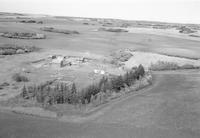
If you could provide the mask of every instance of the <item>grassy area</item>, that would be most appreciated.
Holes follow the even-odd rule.
[[[174,62],[160,61],[156,62],[158,63],[152,64],[151,63],[150,70],[158,71],[167,70],[171,70],[186,69],[198,69],[199,67],[189,64],[185,64],[181,66]]]
[[[146,30],[138,32],[133,31],[133,33],[126,33],[128,28],[120,29],[122,28],[115,28],[122,25],[126,26],[127,21],[109,20],[104,20],[100,25],[100,19],[93,20],[93,22],[87,21],[90,24],[84,25],[85,20],[74,20],[70,18],[61,18],[57,19],[53,17],[46,17],[36,20],[36,18],[24,19],[20,18],[16,21],[7,19],[5,23],[0,23],[1,32],[22,32],[45,33],[46,39],[34,40],[26,39],[12,39],[1,37],[0,38],[1,43],[13,43],[17,45],[17,48],[10,46],[1,49],[0,52],[4,55],[20,54],[25,53],[32,52],[32,50],[26,52],[27,48],[23,48],[23,45],[33,45],[45,49],[37,53],[35,52],[30,54],[11,56],[4,56],[1,61],[2,69],[0,72],[1,78],[1,84],[6,81],[11,85],[8,89],[3,89],[9,92],[5,94],[10,95],[13,81],[19,88],[23,87],[23,79],[19,78],[22,83],[17,83],[13,80],[11,75],[17,72],[23,73],[25,69],[31,70],[31,73],[27,74],[31,82],[26,83],[25,89],[29,91],[29,85],[37,84],[39,88],[40,83],[57,78],[67,77],[63,80],[67,80],[76,82],[76,88],[83,83],[84,87],[95,80],[99,74],[89,76],[95,69],[107,71],[107,67],[102,66],[95,63],[88,63],[88,68],[78,68],[78,66],[58,68],[53,64],[44,64],[44,66],[32,66],[34,64],[26,64],[23,62],[42,61],[51,55],[62,55],[75,54],[79,53],[79,56],[88,55],[94,55],[94,57],[103,58],[109,61],[109,65],[108,70],[112,70],[114,75],[119,75],[123,69],[121,65],[130,59],[130,57],[136,58],[136,55],[128,53],[119,52],[113,55],[114,59],[111,63],[119,65],[120,69],[115,66],[110,65],[110,53],[111,53],[120,49],[129,49],[134,48],[134,50],[152,52],[153,49],[160,48],[166,50],[163,48],[170,48],[174,51],[178,51],[174,48],[180,48],[193,51],[199,51],[199,41],[194,41],[191,39],[179,38],[161,34],[159,32],[149,35]],[[101,93],[96,83],[83,89],[82,92],[86,95],[81,95],[84,100],[80,101],[83,103],[88,103],[94,100],[104,99],[105,93]],[[171,70],[184,68],[185,69],[198,68],[188,64],[181,66],[176,65],[176,63],[160,63],[152,66],[153,70],[164,70],[169,69]],[[113,95],[118,94],[125,89],[130,87],[122,85],[117,81],[115,79],[123,80],[125,78],[117,77],[108,81],[113,85]],[[7,36],[11,35],[11,38],[15,37],[16,38],[21,37],[32,38],[33,34],[25,33],[7,33]],[[147,57],[143,58],[137,62],[130,62],[138,65],[150,58]],[[41,20],[46,24],[36,24],[35,21],[38,21]],[[180,55],[185,55],[190,52],[180,51]],[[109,26],[101,28],[105,22]],[[63,35],[66,34],[77,34],[79,33],[82,35]],[[16,93],[22,91],[19,89],[15,89]],[[134,26],[131,22],[127,22],[130,26]],[[149,28],[150,32],[156,29]],[[24,23],[18,23],[23,20]],[[189,56],[194,55],[192,52]],[[70,87],[68,92],[71,93]],[[72,103],[70,99],[68,103]],[[172,53],[170,50],[169,55]],[[114,67],[110,69],[110,66]],[[104,88],[100,88],[101,91]],[[110,94],[106,94],[108,97]],[[28,98],[27,101],[31,101]],[[5,80],[6,78],[10,79]],[[91,91],[93,92],[86,92]]]

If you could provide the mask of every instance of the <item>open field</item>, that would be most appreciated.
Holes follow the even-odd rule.
[[[3,126],[1,125],[0,135],[5,138],[14,137],[19,137],[23,138],[32,137],[44,138],[55,137],[73,137],[77,138],[81,137],[94,138],[111,137],[120,138],[122,137],[127,138],[131,137],[142,138],[189,138],[199,138],[199,127],[200,123],[199,116],[199,77],[199,71],[182,71],[178,73],[174,72],[165,72],[155,73],[154,76],[156,83],[151,87],[143,91],[135,96],[131,96],[114,104],[111,104],[109,109],[93,120],[82,124],[61,122],[56,120],[40,118],[17,114],[5,113],[0,113],[0,121]]]
[[[49,119],[45,119],[23,115],[16,115],[7,111],[0,113],[0,124],[3,124],[3,130],[0,129],[0,137],[8,138],[13,137],[48,137],[51,135],[53,137],[135,137],[140,138],[170,137],[177,138],[200,137],[199,131],[200,127],[199,116],[199,88],[200,78],[199,74],[200,62],[200,25],[162,23],[158,22],[132,21],[109,19],[98,19],[71,17],[60,17],[43,15],[0,13],[0,107],[5,106],[12,108],[17,107],[21,113],[34,114],[42,116],[46,114],[60,120]],[[67,104],[59,105],[58,100],[54,106],[47,106],[36,102],[38,97],[28,98],[21,96],[26,88],[37,88],[40,93],[45,91],[49,92],[61,89],[58,84],[63,84],[71,89],[75,83],[77,95],[81,98],[83,92],[87,96],[87,91],[91,90],[93,94],[81,101],[75,100],[78,105],[74,106],[72,101],[68,100]],[[105,101],[105,103],[94,111],[83,115],[87,117],[83,123],[77,118],[73,117],[74,123],[66,123],[65,116],[62,118],[63,113],[70,115],[81,113],[75,109],[81,105],[80,109],[89,104],[93,95],[96,99],[108,96],[116,98],[126,94],[128,88],[133,94],[114,100]],[[137,83],[142,85],[145,75],[153,73],[153,84],[147,88],[142,90],[136,89],[130,89],[131,86],[136,87]],[[124,83],[114,89],[113,85],[120,85],[119,80],[125,82],[125,76],[129,72],[128,77],[132,73],[134,84]],[[97,87],[103,77],[109,78],[109,82]],[[46,86],[50,81],[53,85]],[[146,86],[152,83],[147,81]],[[158,70],[161,72],[155,72],[151,70]],[[26,98],[16,99],[20,96]],[[45,90],[41,88],[44,84]],[[142,68],[138,69],[141,63]],[[139,69],[141,73],[137,75]],[[20,120],[24,120],[22,124]],[[29,125],[33,122],[33,126]]]

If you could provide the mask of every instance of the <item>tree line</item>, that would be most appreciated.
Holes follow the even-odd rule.
[[[96,83],[90,85],[83,89],[82,89],[78,92],[77,88],[75,83],[71,83],[73,84],[69,86],[63,83],[58,83],[55,85],[51,85],[54,83],[50,82],[46,82],[45,84],[30,86],[26,86],[24,85],[22,89],[21,96],[25,99],[31,99],[35,100],[39,103],[43,104],[43,105],[64,104],[66,103],[71,104],[76,104],[80,103],[83,104],[87,104],[93,101],[99,94],[101,97],[102,93],[103,95],[108,92],[120,92],[122,88],[129,87],[135,83],[135,81],[140,79],[140,77],[143,77],[145,73],[144,69],[142,65],[139,65],[135,70],[131,70],[126,72],[124,75],[117,76],[109,78],[104,76]]]

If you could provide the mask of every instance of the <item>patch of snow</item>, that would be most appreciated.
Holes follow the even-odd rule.
[[[145,52],[136,51],[134,52],[130,52],[134,55],[126,62],[125,63],[125,67],[130,68],[138,66],[141,64],[146,68],[144,69],[148,69],[152,64],[156,64],[158,61],[169,62],[176,63],[176,64],[181,66],[187,64],[193,65],[196,66],[200,66],[200,60],[196,60],[184,58],[169,56],[155,53]]]
[[[57,56],[56,58],[52,60],[52,63],[60,64],[61,62],[62,60],[63,62],[64,57],[62,56]]]
[[[97,74],[99,74],[104,75],[105,73],[105,71],[103,70],[94,69],[94,73]]]

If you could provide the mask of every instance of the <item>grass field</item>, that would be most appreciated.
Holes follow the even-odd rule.
[[[53,119],[41,118],[18,114],[13,114],[8,112],[0,113],[1,130],[0,135],[5,138],[16,137],[26,138],[29,137],[47,138],[52,137],[74,137],[93,138],[112,137],[119,138],[123,137],[127,138],[131,137],[142,138],[186,138],[190,137],[195,138],[199,138],[199,127],[200,123],[199,116],[199,71],[182,71],[178,72],[160,72],[153,74],[156,82],[152,87],[138,92],[138,95],[133,95],[112,104],[108,106],[107,110],[102,110],[101,113],[91,120],[81,123],[77,123],[61,122]]]
[[[179,32],[178,28],[189,25],[152,22],[116,20],[112,19],[97,19],[47,16],[43,15],[39,16],[2,13],[0,16],[0,46],[13,45],[39,48],[40,50],[9,55],[0,55],[0,102],[5,101],[20,94],[24,85],[30,85],[41,84],[55,79],[66,83],[75,82],[79,90],[97,81],[104,75],[112,76],[121,75],[131,68],[142,64],[147,71],[153,64],[157,70],[174,69],[170,71],[153,72],[153,85],[149,88],[140,91],[142,93],[136,96],[132,95],[129,97],[109,104],[98,113],[94,112],[94,118],[89,118],[84,124],[65,123],[50,119],[51,120],[34,117],[29,117],[25,115],[16,115],[8,113],[0,113],[0,124],[4,124],[0,132],[0,137],[8,138],[13,137],[59,137],[121,137],[154,138],[161,137],[186,138],[190,137],[195,138],[200,138],[199,129],[199,94],[200,38],[190,36],[193,35],[199,35],[199,30],[191,34],[184,34]],[[20,39],[1,37],[4,32],[15,33],[45,34],[45,39]],[[17,73],[24,77],[26,81],[17,81],[12,77]],[[60,60],[65,60],[67,65],[63,67],[60,66]],[[40,28],[56,28],[47,32]],[[156,29],[154,29],[162,24],[165,29]],[[183,69],[195,69],[186,71]],[[123,28],[124,24],[129,25]],[[27,22],[22,22],[22,20],[27,20]],[[200,25],[195,25],[197,29]],[[35,21],[30,23],[29,20]],[[102,27],[107,29],[101,30]],[[154,26],[150,26],[151,22]],[[74,31],[79,33],[73,33]],[[24,120],[22,124],[21,120]]]

